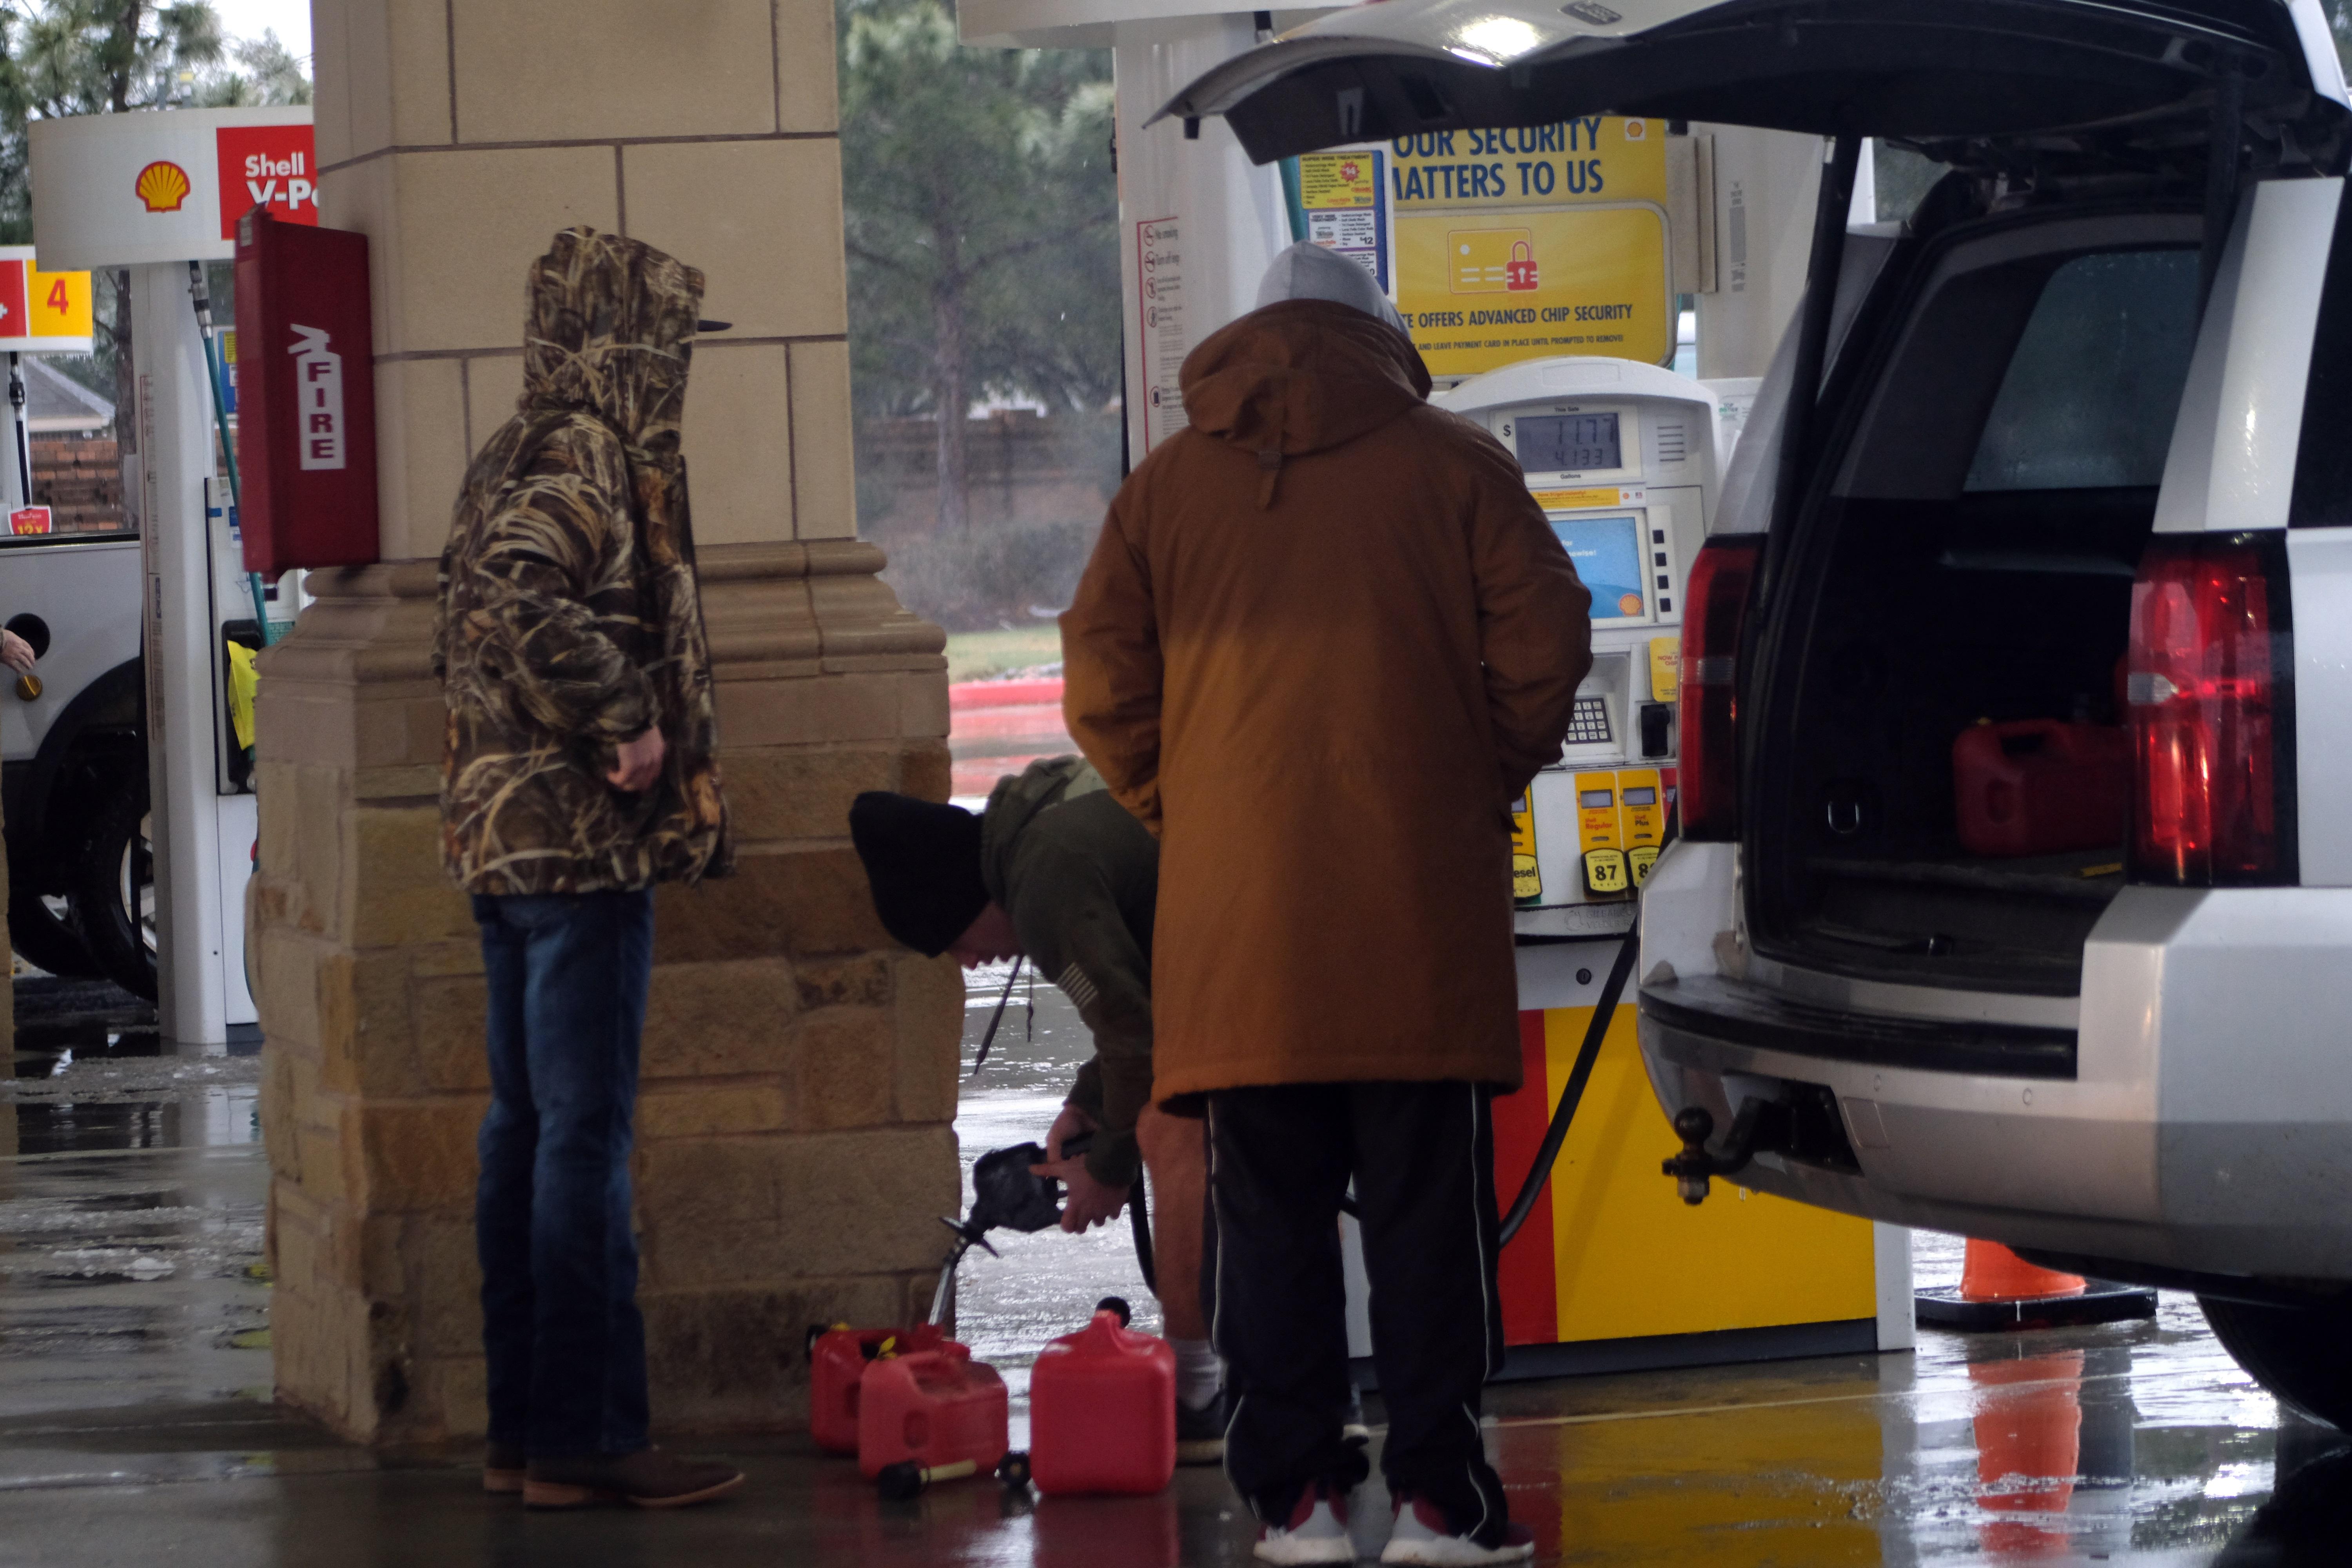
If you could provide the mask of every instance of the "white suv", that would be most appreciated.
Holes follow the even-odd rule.
[[[2199,1292],[2223,1342],[2273,1392],[2352,1427],[2352,110],[2316,0],[1397,0],[1327,17],[1211,73],[1170,106],[1176,115],[1225,114],[1254,157],[1440,128],[1538,123],[1598,111],[1763,125],[1836,139],[1809,298],[1752,416],[1686,596],[1681,839],[1649,879],[1641,914],[1641,1041],[1659,1099],[1721,1157],[1733,1135],[1754,1153],[1741,1182],[1839,1211],[2005,1241],[2047,1263]],[[1970,855],[1956,821],[1955,742],[1985,720],[2106,740],[2116,803],[2097,840],[2041,854]],[[1839,185],[1861,135],[1896,139],[1949,169],[1906,224],[1846,236]]]

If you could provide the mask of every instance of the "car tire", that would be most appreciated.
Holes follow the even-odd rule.
[[[2215,1336],[2246,1373],[2273,1395],[2312,1418],[2352,1433],[2352,1302],[2338,1301],[2302,1308],[2265,1306],[2200,1297],[2200,1304]]]
[[[77,923],[100,970],[119,985],[152,1002],[158,994],[152,855],[144,822],[148,809],[148,790],[144,777],[122,784],[91,813],[91,832],[75,868],[72,899]]]
[[[30,890],[11,889],[7,905],[8,935],[13,950],[41,969],[60,978],[88,978],[99,974],[99,967],[69,920],[52,911],[38,895]]]

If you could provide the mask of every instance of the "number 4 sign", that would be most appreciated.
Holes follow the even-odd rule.
[[[92,327],[89,272],[45,272],[37,267],[32,247],[0,247],[0,352],[90,352]]]

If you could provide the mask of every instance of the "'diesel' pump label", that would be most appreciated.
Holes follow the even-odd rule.
[[[1541,902],[1542,885],[1538,860],[1531,790],[1523,794],[1511,809],[1512,864],[1514,900],[1518,906],[1533,906]]]

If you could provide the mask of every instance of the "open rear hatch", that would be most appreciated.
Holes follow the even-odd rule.
[[[2274,146],[2284,132],[2301,157],[2332,163],[2347,123],[2344,79],[2317,0],[1385,0],[1329,15],[1214,68],[1174,97],[1160,116],[1224,116],[1251,157],[1260,162],[1337,144],[1453,129],[1547,124],[1575,114],[1612,113],[1917,141],[2049,135],[2127,143],[2196,138],[2220,81],[2242,91],[2245,115]]]
[[[2078,989],[2083,941],[2123,880],[2124,818],[2090,834],[1969,819],[1968,805],[2000,806],[1982,783],[2007,780],[2032,813],[2064,797],[2121,740],[2120,668],[2135,563],[2149,534],[2173,411],[2239,176],[2342,173],[2352,109],[2319,0],[1381,0],[1327,16],[1213,68],[1174,97],[1161,116],[1223,115],[1254,159],[1448,130],[1538,125],[1599,113],[1748,125],[1837,138],[1815,226],[1812,289],[1773,375],[1780,386],[1820,388],[1856,139],[1897,140],[1977,177],[1900,251],[1822,402],[1793,397],[1748,434],[1803,460],[1732,529],[1770,529],[1764,616],[1751,616],[1740,735],[1751,931],[1759,953],[1853,975],[1969,989],[2063,994]]]

